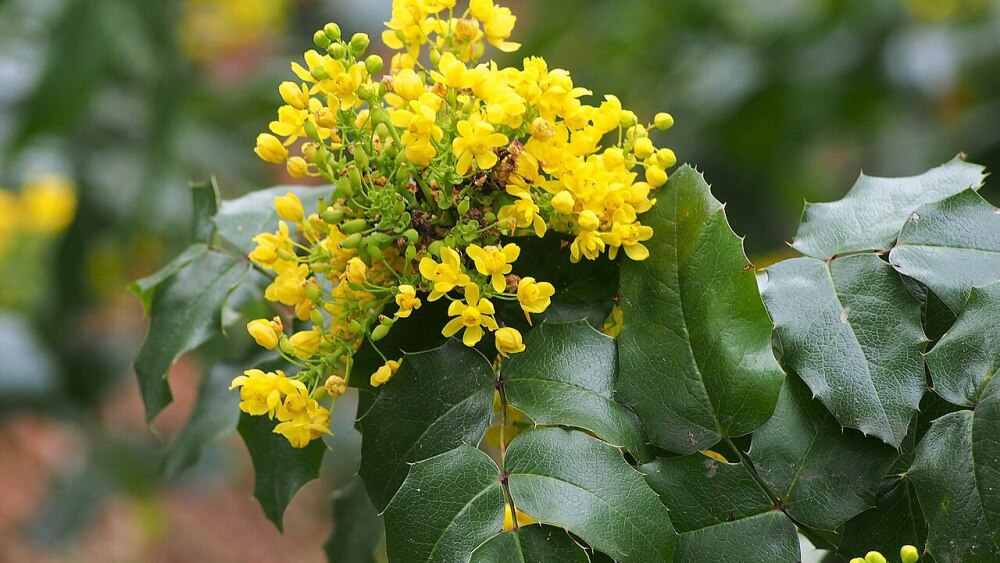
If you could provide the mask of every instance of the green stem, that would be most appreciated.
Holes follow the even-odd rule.
[[[517,516],[517,510],[510,492],[505,462],[506,448],[506,441],[505,430],[507,426],[508,416],[508,402],[506,396],[503,379],[498,370],[498,375],[497,384],[501,407],[500,444],[500,459],[501,483],[507,504],[510,507],[513,524],[513,530],[516,532],[519,528]]]
[[[746,468],[760,488],[764,491],[775,507],[782,503],[779,498],[773,494],[767,484],[761,479],[749,457],[733,442],[731,438],[726,437],[725,442],[731,449],[735,451],[741,462]]]

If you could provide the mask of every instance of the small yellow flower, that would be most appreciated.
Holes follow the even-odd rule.
[[[668,176],[664,169],[658,166],[647,166],[645,173],[645,180],[653,187],[659,187],[666,183],[668,179]]]
[[[495,344],[497,349],[501,356],[506,357],[510,354],[523,352],[525,348],[522,340],[522,336],[520,332],[513,328],[505,327],[497,330],[495,334]]]
[[[674,125],[674,119],[671,114],[664,112],[659,112],[654,117],[654,127],[660,130],[666,130],[670,128]]]
[[[366,282],[368,269],[366,264],[359,257],[352,257],[347,263],[345,274],[347,281],[351,283],[361,285]]]
[[[570,245],[571,262],[578,263],[582,256],[590,260],[596,259],[605,248],[605,243],[599,234],[594,231],[581,231]]]
[[[559,213],[565,215],[571,214],[576,203],[572,194],[568,191],[559,191],[552,199],[551,202],[553,209]]]
[[[871,551],[866,554],[864,559],[865,563],[887,563],[886,559],[880,552],[876,551]]]
[[[285,81],[280,84],[279,88],[279,92],[283,100],[289,105],[296,109],[303,110],[308,107],[310,98],[310,90],[307,84],[304,83],[300,85],[289,81]]]
[[[469,257],[473,259],[477,270],[482,274],[491,277],[491,285],[495,291],[502,292],[506,286],[506,275],[512,271],[511,263],[517,260],[521,250],[515,243],[509,243],[503,247],[491,246],[481,247],[477,245],[470,245],[466,251]]]
[[[403,318],[409,317],[414,309],[419,309],[421,305],[421,300],[416,295],[416,288],[411,285],[405,284],[398,287],[399,292],[395,297],[395,301],[398,307],[395,316]]]
[[[296,223],[301,222],[304,216],[304,210],[300,199],[293,193],[289,192],[282,196],[275,197],[275,208],[279,216],[284,219]]]
[[[654,154],[655,148],[651,141],[648,137],[643,137],[636,140],[633,147],[633,151],[636,157],[641,160],[645,160]]]
[[[428,298],[429,301],[435,301],[457,286],[463,286],[469,283],[470,277],[462,272],[460,256],[454,249],[444,246],[441,250],[441,264],[428,257],[422,258],[419,264],[419,271],[424,278],[433,283],[432,290]]]
[[[494,132],[494,127],[477,114],[473,114],[469,120],[459,121],[457,128],[459,135],[453,142],[453,152],[458,157],[456,168],[458,174],[465,175],[470,169],[474,160],[480,170],[490,170],[498,161],[498,157],[492,149],[508,145],[508,138],[503,134]]]
[[[276,316],[273,320],[269,321],[265,319],[258,319],[250,321],[247,325],[248,333],[253,337],[257,344],[268,350],[273,350],[277,345],[283,330],[281,319]]]
[[[390,360],[377,369],[375,373],[370,376],[370,383],[373,387],[377,387],[386,383],[391,379],[398,369],[400,365],[400,361],[394,360]]]
[[[329,428],[330,422],[329,411],[320,405],[316,400],[309,397],[304,385],[287,395],[283,404],[279,407],[277,417],[280,423],[276,425],[273,432],[284,436],[294,448],[304,448],[313,440],[318,438],[323,434],[332,434]]]
[[[594,212],[590,210],[584,210],[579,215],[577,223],[583,231],[596,231],[600,226],[600,220]]]
[[[475,73],[469,70],[465,63],[457,59],[453,53],[444,53],[437,64],[441,72],[433,71],[431,73],[432,78],[437,82],[446,86],[460,90],[472,87],[476,79]]]
[[[425,91],[425,85],[422,78],[413,69],[402,69],[393,77],[391,81],[393,92],[386,96],[386,100],[389,104],[397,107],[403,105],[407,102],[418,99]]]
[[[343,395],[347,390],[346,380],[344,378],[337,375],[330,375],[327,379],[324,385],[324,388],[331,397],[337,397]]]
[[[536,282],[535,278],[531,277],[524,277],[519,281],[517,292],[517,297],[520,305],[525,314],[526,319],[531,322],[529,313],[541,313],[545,311],[551,303],[551,297],[555,294],[554,286],[548,282]]]
[[[289,342],[292,346],[296,356],[303,359],[307,359],[318,353],[322,340],[322,333],[319,327],[312,328],[312,329],[298,332],[289,337]]]
[[[288,151],[278,138],[273,135],[267,133],[263,133],[257,136],[256,148],[253,150],[260,158],[268,162],[279,164],[283,163],[288,157]]]
[[[241,401],[239,408],[244,412],[253,416],[258,416],[266,414],[271,418],[275,417],[280,406],[283,396],[295,392],[297,388],[305,389],[304,385],[298,381],[288,379],[282,371],[270,372],[264,372],[258,369],[245,370],[244,375],[236,377],[231,384],[230,389],[240,388],[240,395]]]
[[[511,226],[511,232],[516,228],[525,228],[530,226],[534,228],[536,236],[543,237],[546,232],[547,228],[545,221],[539,214],[539,208],[528,192],[520,192],[517,199],[514,204],[503,206],[498,213],[498,218],[502,221],[507,221]]]
[[[482,326],[494,331],[498,329],[498,325],[491,315],[495,314],[495,310],[491,302],[485,299],[480,299],[480,288],[472,283],[465,285],[465,303],[454,301],[450,304],[448,311],[449,316],[457,317],[448,322],[442,330],[442,334],[447,337],[451,337],[464,328],[463,343],[470,347],[475,346],[482,338],[484,333]]]

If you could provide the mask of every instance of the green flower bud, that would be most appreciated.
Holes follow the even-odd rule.
[[[342,60],[344,59],[347,53],[347,47],[343,43],[335,42],[330,45],[327,49],[328,54],[335,59]]]
[[[406,260],[411,261],[415,259],[416,255],[416,247],[412,244],[408,244],[405,251],[405,256]]]
[[[374,342],[382,339],[389,333],[390,327],[381,324],[372,331],[371,338]]]
[[[294,354],[294,347],[286,336],[282,336],[279,341],[278,346],[279,350],[286,355],[290,356]]]
[[[304,124],[304,130],[307,136],[312,139],[318,141],[320,140],[320,136],[318,130],[316,126],[311,119],[307,119]]]
[[[916,563],[919,559],[920,555],[916,547],[912,545],[904,545],[900,550],[900,556],[902,563]]]
[[[366,220],[362,218],[357,218],[344,222],[341,226],[341,231],[346,234],[355,234],[367,229],[369,226]]]
[[[415,229],[411,228],[404,231],[403,235],[409,243],[414,243],[418,240],[419,236],[418,232]]]
[[[440,250],[444,244],[439,240],[435,240],[428,246],[428,250],[432,255],[440,257]]]
[[[319,309],[313,309],[310,314],[310,319],[314,325],[321,326],[325,323],[325,320],[322,313]]]
[[[369,168],[370,163],[368,155],[361,146],[355,147],[354,157],[355,163],[361,168]]]
[[[378,260],[382,255],[382,250],[380,249],[378,244],[370,239],[366,239],[366,244],[364,247],[365,252],[369,258],[373,261]]]
[[[315,80],[324,80],[330,77],[329,75],[323,66],[317,66],[311,69],[311,74]]]
[[[356,320],[352,320],[348,323],[348,327],[351,332],[358,334],[364,333],[364,327]]]
[[[374,130],[375,134],[382,139],[386,139],[390,137],[390,132],[387,126],[383,123],[378,123]],[[397,152],[393,145],[385,145],[383,148],[383,154],[391,158],[394,158]]]
[[[352,55],[357,58],[364,54],[368,47],[370,42],[369,36],[364,33],[355,33],[352,37],[349,44],[349,50]]]
[[[628,128],[633,126],[639,121],[635,113],[629,110],[624,110],[621,115],[620,122],[620,126],[624,128]]]
[[[368,239],[378,246],[379,248],[383,249],[387,247],[392,243],[393,237],[385,233],[380,232],[376,232],[369,235]]]
[[[351,195],[354,191],[349,178],[345,176],[343,176],[338,179],[337,184],[337,189],[343,196],[347,196]]]
[[[304,286],[304,293],[308,299],[315,302],[320,300],[321,296],[321,292],[318,286],[311,283]]]
[[[344,239],[340,244],[341,247],[345,249],[353,249],[357,248],[360,244],[363,238],[360,233],[354,233]]]
[[[349,170],[348,177],[351,185],[355,188],[360,188],[362,185],[362,179],[360,171],[357,167],[353,167]]]
[[[375,97],[377,93],[377,89],[373,85],[367,84],[361,84],[357,91],[359,99],[360,98],[363,100],[370,101]]]
[[[457,209],[460,214],[465,215],[469,211],[471,204],[468,199],[464,199],[458,204]]]
[[[335,208],[331,207],[324,212],[321,216],[324,222],[332,225],[339,224],[343,220],[344,216],[344,211],[340,208]]]
[[[660,130],[666,130],[672,127],[674,123],[674,120],[671,114],[664,112],[660,112],[655,115],[654,120],[654,127]]]
[[[339,26],[335,23],[332,22],[325,25],[323,29],[323,33],[332,41],[338,41],[341,37],[341,30]]]
[[[442,55],[441,51],[435,47],[430,48],[429,56],[430,62],[436,67],[438,66],[440,59]]]
[[[879,552],[875,551],[871,551],[866,554],[865,559],[864,558],[865,563],[887,563],[886,558]]]
[[[369,74],[374,75],[378,74],[382,69],[384,64],[383,59],[379,56],[374,54],[369,56],[365,60],[365,65],[367,70]]]
[[[319,274],[324,274],[330,270],[330,265],[323,263],[315,263],[310,266],[310,270],[314,273]]]
[[[321,30],[315,33],[313,39],[315,45],[319,48],[324,50],[328,48],[331,43],[331,39]]]

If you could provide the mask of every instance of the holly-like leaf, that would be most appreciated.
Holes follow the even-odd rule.
[[[500,482],[500,470],[486,454],[471,446],[460,446],[455,449],[416,463],[410,469],[405,481],[385,511],[388,559],[394,563],[458,563],[468,561],[475,548],[502,530],[504,514],[504,495]]]
[[[136,359],[135,368],[146,411],[147,422],[151,422],[164,407],[173,400],[167,377],[170,368],[180,355],[194,349],[222,331],[221,309],[229,295],[247,273],[250,264],[229,254],[213,251],[207,251],[179,268],[155,287],[150,306],[150,325],[143,346]]]
[[[800,523],[823,530],[835,530],[843,523],[872,506],[876,490],[887,471],[897,457],[897,451],[876,439],[867,437],[853,430],[843,429],[819,401],[811,399],[811,392],[798,378],[791,374],[786,379],[774,416],[753,435],[752,448],[749,453],[759,475],[782,504],[785,512]]]
[[[955,312],[961,310],[973,286],[987,285],[1000,279],[1000,211],[971,189],[949,198],[923,207],[911,214],[899,234],[898,242],[889,255],[889,261],[899,272],[921,281]]]
[[[1000,283],[994,283],[982,288],[973,288],[965,307],[952,327],[925,357],[933,382],[935,392],[950,403],[963,406],[972,406],[977,403],[983,391],[1000,367],[1000,333],[996,330],[1000,320]]]
[[[671,520],[679,535],[675,562],[696,561],[796,562],[800,560],[799,543],[794,525],[788,517],[775,509],[767,495],[744,465],[725,463],[699,453],[674,458],[661,458],[640,467],[650,485],[670,511]],[[754,538],[747,542],[741,538]],[[733,550],[737,543],[741,549]]]
[[[274,199],[287,193],[294,193],[302,202],[306,215],[315,212],[318,200],[324,197],[328,203],[337,197],[333,186],[308,187],[304,186],[276,186],[268,189],[251,192],[239,198],[223,201],[215,217],[215,222],[219,235],[245,254],[251,252],[255,246],[253,237],[263,232],[275,232],[278,228],[279,217],[274,207]]]
[[[162,471],[164,478],[169,479],[179,474],[196,463],[210,443],[224,433],[232,431],[236,427],[239,417],[239,393],[229,390],[230,382],[241,370],[228,365],[220,365],[210,370],[200,385],[196,404],[192,413],[183,429],[165,450]]]
[[[186,248],[182,253],[156,272],[133,282],[130,286],[131,291],[142,301],[144,313],[149,316],[153,295],[156,287],[165,280],[172,276],[179,270],[193,261],[203,256],[208,250],[208,245],[201,243],[197,243]]]
[[[910,213],[925,204],[940,200],[970,188],[979,189],[985,177],[985,168],[957,158],[919,176],[900,178],[881,178],[861,175],[850,191],[840,201],[813,204],[807,203],[803,212],[802,221],[792,246],[807,256],[823,259],[850,252],[886,250],[891,247]]]
[[[565,530],[545,525],[522,526],[516,531],[508,531],[495,536],[477,548],[472,554],[471,563],[589,563],[586,551],[572,540]]]
[[[220,192],[214,177],[207,182],[192,184],[193,216],[193,239],[199,242],[210,243],[215,233],[215,225],[213,220],[219,209],[220,203]]]
[[[976,453],[990,453],[974,446],[974,412],[966,410],[946,415],[935,421],[918,446],[909,474],[912,480],[928,526],[926,550],[939,563],[994,562],[1000,549],[997,543],[997,535],[988,527],[985,503],[981,494],[985,487],[978,481]],[[996,460],[995,447],[991,457]],[[995,504],[990,510],[996,515]]]
[[[617,446],[624,447],[636,458],[646,458],[643,437],[625,408],[615,401],[613,393],[617,355],[614,340],[596,331],[585,320],[571,323],[556,324],[545,323],[530,332],[525,342],[525,351],[510,358],[502,369],[506,395],[512,405],[526,414],[538,425],[549,426],[557,425],[577,427]]]
[[[657,233],[646,244],[651,252],[647,261],[624,260],[621,266],[621,286],[624,327],[619,339],[620,373],[618,386],[622,396],[638,415],[654,445],[683,454],[712,447],[723,437],[747,434],[762,424],[771,416],[784,375],[771,350],[771,325],[758,293],[753,268],[743,253],[742,242],[729,227],[722,204],[715,200],[702,175],[689,167],[683,167],[657,196],[658,204],[641,219]]]
[[[558,428],[539,428],[523,432],[516,437],[507,451],[506,467],[510,492],[515,506],[540,522],[564,528],[583,539],[593,548],[608,554],[621,563],[671,561],[676,544],[676,535],[666,509],[639,473],[626,462],[620,450],[598,439],[578,431]]]
[[[379,510],[384,509],[405,479],[409,465],[465,444],[472,445],[478,444],[489,425],[492,413],[495,378],[490,362],[474,349],[467,348],[458,340],[449,340],[445,345],[430,351],[406,355],[398,371],[385,386],[370,409],[357,421],[363,436],[361,465],[358,472],[364,480],[370,497]]]
[[[993,534],[994,542],[1000,547],[1000,381],[994,378],[993,382],[987,387],[975,411],[972,433],[972,454],[975,461],[975,475],[977,488],[983,506],[987,524]]]
[[[875,498],[875,506],[853,518],[845,524],[843,537],[838,552],[846,559],[862,555],[872,550],[888,553],[893,553],[904,545],[915,545],[920,551],[925,543],[927,531],[922,512],[910,479],[905,476],[891,476],[884,480]]]
[[[920,325],[920,304],[907,292],[900,278],[890,266],[873,254],[860,254],[836,259],[829,263],[811,258],[798,258],[784,261],[768,269],[764,298],[780,339],[785,366],[799,375],[842,425],[879,438],[898,448],[925,391],[926,384],[921,354],[927,344]]]
[[[283,530],[283,516],[286,508],[300,488],[310,481],[318,477],[319,470],[326,448],[322,440],[313,440],[306,448],[295,448],[282,436],[273,432],[276,422],[264,416],[251,416],[242,412],[237,428],[246,445],[251,456],[255,475],[254,495],[259,502],[267,518],[273,522],[279,530]]]
[[[369,499],[362,481],[356,478],[353,482],[335,493],[333,502],[334,528],[323,548],[330,563],[376,563],[375,553],[384,535],[384,523]]]

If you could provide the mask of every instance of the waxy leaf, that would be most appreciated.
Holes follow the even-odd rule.
[[[584,549],[571,539],[565,530],[545,525],[530,525],[521,527],[516,531],[504,532],[492,538],[477,548],[472,554],[471,563],[588,563],[589,559]]]
[[[712,447],[723,437],[747,434],[762,424],[771,416],[784,375],[771,350],[771,324],[758,293],[754,272],[743,251],[742,242],[729,227],[722,204],[713,197],[702,175],[687,166],[676,173],[657,197],[658,204],[641,219],[657,233],[647,243],[651,256],[643,262],[624,260],[621,266],[621,286],[624,327],[619,339],[620,370],[618,391],[639,417],[654,445],[683,454]]]
[[[466,563],[477,547],[502,530],[504,515],[504,495],[500,482],[500,470],[486,454],[471,446],[461,446],[453,450],[414,464],[410,469],[405,481],[385,511],[388,559],[394,563]]]
[[[980,402],[976,407],[972,433],[972,454],[975,461],[975,472],[976,482],[988,525],[993,534],[994,541],[1000,547],[1000,382],[995,377],[992,383],[986,388]]]
[[[274,207],[274,199],[287,193],[293,193],[301,200],[306,216],[316,212],[318,199],[324,198],[328,203],[336,199],[333,186],[310,187],[306,186],[276,186],[268,189],[251,192],[239,198],[223,201],[215,217],[215,224],[220,236],[245,254],[251,252],[256,246],[252,239],[260,233],[277,231],[280,219]]]
[[[495,377],[490,362],[478,352],[463,345],[460,341],[452,339],[442,346],[430,351],[406,355],[398,371],[384,387],[369,410],[357,421],[362,434],[362,459],[359,473],[364,480],[370,497],[379,510],[384,509],[406,477],[409,465],[465,444],[477,445],[491,422]]]
[[[145,315],[149,315],[154,292],[157,286],[192,261],[201,258],[208,250],[207,244],[193,244],[187,248],[183,252],[160,269],[150,275],[135,281],[130,286],[131,290],[142,302]]]
[[[318,477],[319,470],[326,448],[322,440],[314,440],[305,448],[296,448],[290,445],[286,438],[273,432],[276,422],[264,416],[251,416],[242,412],[237,428],[249,451],[253,464],[255,476],[254,496],[258,499],[267,518],[275,524],[279,530],[283,530],[283,515],[287,506],[300,488],[310,481]]]
[[[526,414],[538,425],[549,426],[557,425],[577,427],[617,446],[624,447],[637,458],[644,457],[645,447],[641,433],[624,407],[616,402],[612,394],[617,364],[617,354],[614,340],[598,332],[583,320],[571,323],[557,324],[545,323],[530,332],[525,342],[526,351],[512,356],[502,368],[501,373],[507,398],[512,405]]]
[[[516,507],[540,522],[564,528],[583,539],[592,547],[609,555],[621,563],[652,563],[671,560],[676,544],[676,536],[666,509],[638,472],[627,463],[617,448],[581,432],[556,428],[540,428],[523,432],[514,439],[507,451],[506,462],[510,492]]]
[[[143,346],[136,359],[135,368],[146,411],[147,422],[151,422],[167,404],[173,400],[167,379],[168,371],[180,355],[195,348],[222,331],[222,308],[227,298],[248,272],[249,263],[226,253],[207,251],[178,268],[174,273],[155,286],[150,308],[150,325]]]
[[[198,242],[211,243],[216,229],[213,219],[217,213],[221,204],[219,188],[214,178],[207,182],[197,183],[191,185],[193,205],[193,239]]]
[[[333,503],[334,527],[323,548],[330,563],[373,563],[377,561],[375,553],[384,536],[384,524],[382,519],[368,497],[364,486],[360,479],[355,478],[353,482],[335,493]]]
[[[925,391],[925,376],[921,353],[927,344],[920,325],[920,304],[906,290],[898,274],[887,264],[871,253],[837,258],[829,263],[811,258],[798,258],[784,261],[768,269],[764,297],[780,339],[785,366],[799,375],[842,425],[879,438],[898,448]]]
[[[984,498],[980,495],[984,489],[983,484],[978,482],[976,453],[987,453],[974,446],[974,415],[972,411],[964,410],[946,415],[935,421],[918,446],[909,474],[917,493],[928,527],[926,550],[939,563],[994,562],[1000,549],[996,542],[998,537],[988,526]],[[995,462],[997,456],[995,448],[991,455]],[[996,515],[996,505],[989,508]]]
[[[919,176],[900,178],[881,178],[861,175],[850,191],[840,201],[813,204],[807,203],[803,212],[802,221],[792,246],[807,256],[823,259],[850,252],[886,250],[891,247],[908,216],[922,205],[940,200],[970,188],[979,189],[985,177],[984,168],[957,158]]]
[[[785,512],[800,523],[823,530],[834,530],[841,524],[872,506],[876,490],[886,472],[897,457],[896,451],[878,440],[863,436],[858,432],[843,428],[820,402],[812,399],[809,389],[796,377],[790,374],[786,379],[773,418],[754,433],[750,455],[759,475],[782,504]]]
[[[200,385],[196,404],[190,417],[182,430],[166,449],[164,457],[162,471],[165,479],[169,479],[179,474],[196,463],[210,444],[222,435],[235,430],[239,417],[239,393],[228,389],[232,380],[241,370],[232,366],[223,364],[215,367],[209,371]]]
[[[795,562],[800,560],[799,544],[794,524],[786,515],[775,509],[767,495],[744,465],[724,463],[700,453],[694,453],[682,457],[657,459],[640,467],[650,485],[670,511],[671,520],[679,535],[675,561],[696,563],[700,561]],[[748,542],[742,538],[754,538]]]
[[[911,480],[905,476],[892,476],[885,479],[876,495],[874,507],[849,520],[844,527],[843,537],[838,552],[846,559],[861,555],[873,550],[886,554],[896,552],[902,545],[915,545],[920,551],[925,543],[927,532],[925,523]]]
[[[1000,211],[973,191],[969,190],[942,201],[922,207],[911,215],[899,235],[898,242],[889,254],[889,261],[898,271],[923,283],[955,312],[960,311],[973,286],[987,285],[1000,279]]]
[[[973,288],[965,307],[952,327],[925,357],[936,393],[949,402],[963,406],[972,406],[977,403],[983,391],[1000,367],[1000,333],[997,329],[1000,324],[1000,283],[994,283],[982,288]]]

